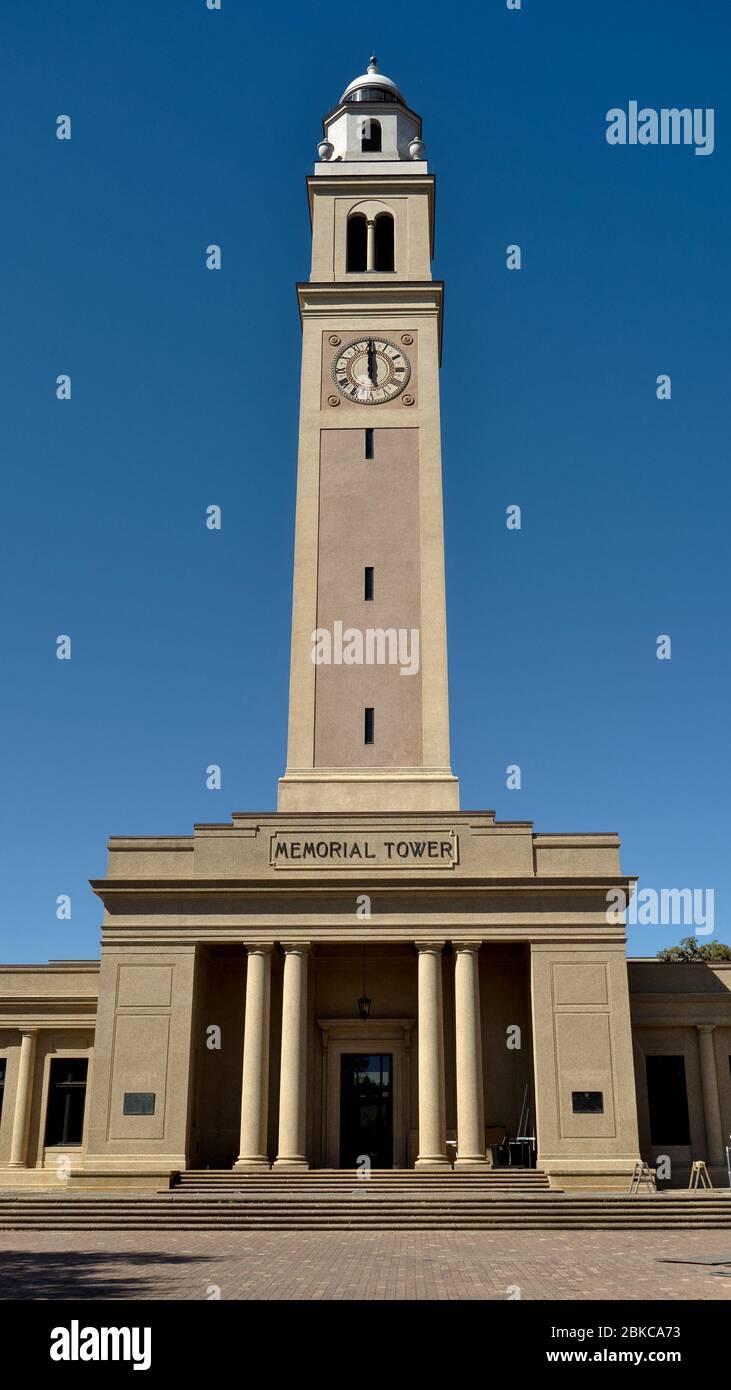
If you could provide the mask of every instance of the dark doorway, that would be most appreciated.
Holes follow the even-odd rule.
[[[88,1062],[85,1058],[70,1059],[54,1059],[51,1063],[49,1092],[45,1142],[46,1146],[63,1146],[80,1145],[82,1141]]]
[[[681,1055],[651,1055],[646,1057],[646,1064],[651,1141],[652,1145],[690,1145],[690,1135],[686,1079],[685,1072],[685,1058]]]
[[[373,1168],[391,1168],[393,1164],[393,1060],[392,1054],[343,1054],[341,1059],[340,1128],[340,1167],[354,1169],[359,1158],[368,1155]]]

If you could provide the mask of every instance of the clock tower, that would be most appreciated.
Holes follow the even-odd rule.
[[[287,812],[439,812],[459,809],[458,784],[450,769],[439,401],[443,284],[432,279],[435,184],[424,157],[421,120],[372,57],[367,72],[349,84],[336,107],[326,116],[317,165],[307,183],[312,229],[312,260],[310,280],[297,286],[303,337],[287,769],[279,785],[279,810]]]

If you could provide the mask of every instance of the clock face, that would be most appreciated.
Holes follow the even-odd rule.
[[[349,341],[339,351],[332,364],[332,378],[341,394],[353,403],[372,405],[383,403],[393,399],[403,390],[410,377],[410,365],[407,357],[394,343],[376,334]]]

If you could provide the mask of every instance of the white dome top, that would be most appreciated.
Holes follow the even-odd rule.
[[[365,89],[374,89],[384,94],[374,99],[379,100],[390,100],[404,102],[403,96],[397,86],[390,78],[379,72],[377,64],[377,59],[374,54],[370,60],[366,73],[355,78],[347,87],[341,97],[341,102],[346,101],[368,100],[365,96],[354,95]]]

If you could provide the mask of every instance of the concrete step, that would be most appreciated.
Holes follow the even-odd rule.
[[[170,1221],[132,1219],[99,1221],[93,1218],[82,1220],[18,1219],[3,1222],[0,1229],[8,1231],[42,1232],[47,1231],[127,1231],[131,1232],[198,1231],[282,1231],[286,1232],[391,1231],[426,1230],[441,1232],[452,1231],[483,1231],[512,1232],[520,1230],[540,1231],[601,1230],[730,1230],[731,1225],[728,1221],[707,1219],[695,1221],[685,1218],[644,1221],[633,1219],[608,1221],[600,1218],[591,1218],[551,1221],[536,1217],[519,1223],[510,1220],[464,1219],[436,1221],[432,1218],[339,1220],[287,1220],[263,1219],[254,1221],[244,1218],[217,1221],[180,1218]]]
[[[321,1194],[335,1198],[340,1194],[360,1190],[374,1192],[385,1198],[401,1194],[409,1200],[418,1200],[424,1196],[438,1200],[477,1197],[489,1200],[493,1196],[526,1196],[541,1195],[551,1189],[535,1189],[518,1187],[496,1186],[489,1188],[469,1187],[447,1194],[436,1188],[427,1187],[414,1190],[396,1186],[386,1189],[356,1181],[333,1190],[324,1186],[312,1185],[307,1188],[273,1189],[263,1185],[258,1187],[238,1185],[192,1185],[172,1190],[183,1196],[206,1195],[237,1195],[242,1192],[256,1194],[270,1195],[279,1200],[297,1199]]]
[[[543,1170],[518,1168],[476,1169],[453,1169],[448,1166],[444,1168],[424,1169],[371,1169],[371,1180],[386,1183],[393,1181],[409,1181],[417,1184],[426,1181],[490,1182],[498,1179],[543,1181],[547,1178]],[[181,1183],[202,1178],[233,1180],[243,1176],[248,1180],[254,1181],[259,1179],[272,1182],[309,1181],[325,1179],[329,1182],[348,1181],[358,1174],[356,1169],[270,1169],[262,1168],[261,1170],[211,1169],[198,1170],[188,1169],[180,1172],[178,1176]]]
[[[633,1198],[612,1194],[575,1195],[562,1193],[516,1194],[509,1197],[499,1194],[487,1196],[468,1194],[443,1196],[386,1194],[353,1189],[353,1192],[317,1193],[296,1196],[262,1193],[232,1192],[221,1195],[166,1193],[155,1196],[145,1194],[116,1196],[58,1193],[13,1194],[0,1199],[0,1211],[20,1209],[109,1210],[201,1210],[205,1208],[224,1210],[234,1207],[270,1208],[280,1211],[348,1206],[357,1209],[365,1205],[388,1209],[399,1207],[418,1209],[425,1206],[441,1209],[505,1209],[514,1211],[564,1209],[655,1211],[662,1209],[684,1211],[691,1207],[731,1215],[731,1202],[728,1197],[672,1197],[663,1195]]]
[[[469,1191],[473,1190],[486,1191],[496,1190],[508,1192],[516,1190],[534,1191],[549,1190],[548,1177],[543,1173],[529,1171],[509,1173],[509,1170],[491,1175],[460,1173],[433,1177],[427,1174],[403,1172],[375,1173],[367,1180],[352,1172],[332,1174],[317,1170],[311,1173],[296,1175],[272,1173],[253,1174],[232,1172],[206,1173],[187,1172],[179,1175],[172,1185],[175,1189],[187,1192],[255,1188],[292,1192],[326,1189],[333,1192],[361,1184],[383,1191],[401,1190],[408,1191],[442,1191],[448,1186],[450,1190]]]
[[[7,1193],[0,1195],[0,1230],[220,1231],[491,1230],[604,1230],[716,1229],[731,1230],[731,1194],[716,1191],[700,1195],[685,1192],[641,1195],[634,1198],[615,1193],[567,1194],[545,1191],[511,1193],[476,1191],[450,1184],[437,1193],[413,1184],[408,1191],[370,1183],[346,1190],[342,1184],[311,1188],[309,1192],[274,1191],[272,1185],[247,1184],[244,1190],[232,1189],[224,1193],[186,1193],[179,1188],[162,1194]]]

